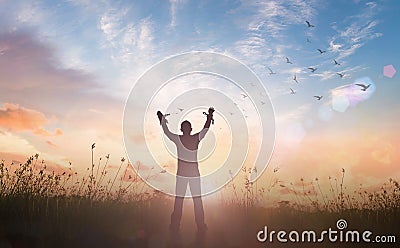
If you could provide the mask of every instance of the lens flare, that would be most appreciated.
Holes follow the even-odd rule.
[[[376,89],[374,82],[368,77],[364,77],[356,80],[351,84],[344,85],[331,90],[331,100],[332,108],[338,112],[345,112],[349,107],[353,107],[362,102],[368,99],[372,96]]]

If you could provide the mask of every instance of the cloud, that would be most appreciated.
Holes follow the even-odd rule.
[[[271,57],[272,57],[273,54],[272,49],[268,48],[266,44],[266,40],[260,35],[256,33],[252,33],[252,34],[245,38],[234,43],[233,52],[236,54],[240,54],[241,58],[245,58],[246,62],[253,66],[259,64],[259,62],[262,58]]]
[[[360,48],[368,41],[382,36],[382,33],[376,32],[375,27],[379,24],[379,20],[374,20],[375,16],[379,13],[380,8],[376,3],[372,2],[367,2],[359,14],[349,17],[344,20],[341,26],[335,24],[331,27],[337,31],[337,35],[333,36],[330,42],[330,46],[329,50],[338,54],[337,59],[341,60],[353,54]]]
[[[115,126],[112,130],[121,130],[117,123],[110,120],[121,118],[118,110],[123,108],[123,101],[113,98],[97,81],[94,75],[86,73],[80,70],[70,69],[63,69],[55,56],[55,52],[50,45],[39,41],[35,38],[35,34],[25,30],[8,33],[2,33],[0,36],[0,47],[4,54],[0,56],[0,96],[3,102],[16,102],[21,106],[32,106],[36,109],[51,116],[57,116],[63,124],[67,124],[72,128],[78,127],[82,129],[92,128],[93,122],[102,123],[103,127]],[[54,135],[61,135],[64,131],[56,128],[55,133],[46,131],[45,129],[37,128],[33,130],[36,134],[45,136]],[[98,110],[98,113],[92,112],[93,109]],[[46,123],[43,119],[42,123]]]
[[[293,0],[289,1],[277,0],[275,1],[243,1],[244,5],[247,5],[257,10],[248,25],[248,30],[262,30],[268,32],[269,35],[275,38],[282,37],[282,31],[286,30],[289,25],[297,24],[301,24],[308,20],[312,19],[316,13],[314,1]]]
[[[171,20],[169,25],[171,28],[175,28],[177,25],[177,14],[179,6],[185,3],[187,1],[183,0],[170,0],[170,15]]]
[[[46,14],[43,10],[44,9],[39,2],[35,1],[34,1],[23,4],[19,7],[19,8],[18,12],[16,16],[16,21],[22,24],[29,24],[29,25],[42,23],[45,18]]]
[[[381,142],[384,143],[380,146],[376,148],[378,149],[372,151],[371,154],[372,158],[379,163],[385,164],[386,165],[391,164],[395,155],[395,146],[394,146],[390,143],[385,143]]]
[[[46,144],[48,144],[50,147],[55,148],[58,146],[52,142],[48,140],[47,139]]]
[[[2,53],[0,61],[0,73],[2,76],[0,80],[0,89],[17,91],[26,90],[35,90],[40,88],[43,91],[54,91],[59,90],[59,93],[64,92],[68,93],[72,90],[81,89],[88,87],[93,86],[92,79],[89,75],[77,70],[65,70],[57,67],[56,59],[53,54],[55,53],[50,47],[42,43],[38,42],[29,31],[22,32],[2,33],[0,36],[0,45]]]
[[[339,52],[341,48],[344,45],[340,44],[335,44],[333,40],[332,39],[329,43],[329,46],[328,51],[335,52]]]
[[[117,87],[107,87],[108,93],[111,91],[119,97],[121,97],[121,92],[124,92],[123,97],[126,97],[126,91],[130,89],[133,81],[154,63],[155,53],[156,47],[154,43],[155,33],[155,25],[150,16],[129,22],[130,17],[128,8],[122,8],[107,12],[100,17],[99,28],[102,32],[105,39],[102,43],[102,49],[105,49],[110,56],[108,59],[111,61],[112,70],[115,74],[114,80],[118,81]]]
[[[31,131],[33,134],[41,136],[53,136],[62,134],[62,129],[57,129],[53,134],[49,131],[42,127],[52,121],[44,116],[44,114],[38,111],[31,109],[23,108],[16,104],[4,103],[2,108],[0,108],[0,126],[5,128],[11,131]]]
[[[266,67],[278,65],[283,63],[288,50],[292,48],[293,42],[287,42],[289,35],[288,30],[294,25],[306,25],[304,20],[312,20],[316,12],[316,5],[314,1],[293,0],[289,1],[278,0],[272,1],[249,1],[243,0],[237,10],[228,12],[231,14],[240,15],[240,13],[246,13],[246,17],[239,20],[240,27],[245,35],[241,37],[239,35],[239,40],[234,43],[231,50],[233,54],[246,62],[257,74],[265,74]]]
[[[54,154],[50,154],[39,150],[27,140],[15,134],[8,132],[0,132],[0,159],[9,160],[9,161],[16,160],[23,162],[25,162],[28,157],[39,153],[41,158],[46,160],[46,164],[55,167],[62,167],[58,165],[66,165],[66,161],[65,157]]]
[[[115,59],[121,59],[122,62],[129,62],[128,58],[132,59],[134,57],[129,55],[137,56],[139,55],[135,52],[142,51],[142,52],[151,50],[152,42],[154,38],[153,23],[149,17],[141,19],[135,22],[126,22],[127,17],[128,19],[129,8],[119,8],[117,9],[113,9],[108,11],[100,17],[99,28],[102,32],[106,40],[105,46],[110,48],[115,52],[113,56],[115,61]]]
[[[31,156],[39,152],[32,144],[25,139],[22,138],[16,135],[9,132],[2,132],[0,135],[0,151],[4,153],[20,154],[26,156]]]
[[[332,78],[336,76],[337,76],[335,72],[331,71],[323,71],[320,73],[314,73],[309,76],[314,77],[318,77],[322,80],[327,80]]]
[[[276,117],[276,121],[280,123],[286,123],[284,122],[290,123],[294,121],[296,121],[301,120],[304,115],[309,112],[310,108],[311,108],[312,104],[308,103],[303,105],[302,105],[295,108],[283,114],[277,115]]]

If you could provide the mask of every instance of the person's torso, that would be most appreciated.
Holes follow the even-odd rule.
[[[187,176],[198,176],[199,174],[197,158],[197,152],[199,144],[199,139],[198,135],[180,135],[179,137],[178,144],[176,144],[177,148],[178,160],[178,175]]]

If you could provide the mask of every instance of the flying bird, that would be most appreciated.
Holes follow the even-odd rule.
[[[243,93],[241,94],[244,99],[248,97],[246,94]]]
[[[321,54],[325,53],[326,51],[325,50],[317,49],[320,53]]]
[[[295,91],[291,88],[290,87],[291,94],[296,94],[296,91]]]
[[[286,63],[290,64],[294,64],[288,59],[290,58],[286,57]]]
[[[308,28],[314,27],[316,27],[309,22],[309,21],[305,21],[307,25]]]
[[[296,83],[300,83],[297,81],[297,77],[296,74],[294,74],[293,79]]]
[[[338,73],[336,74],[340,76],[340,78],[342,78],[344,77],[344,73]]]
[[[366,85],[362,84],[354,84],[363,88],[360,90],[365,91],[372,85],[370,84]]]
[[[261,101],[261,105],[265,105],[265,102],[263,101]]]
[[[321,100],[323,97],[324,96],[314,96],[317,100]]]
[[[269,66],[268,69],[270,71],[269,74],[272,75],[277,73],[275,72],[274,72]]]
[[[181,113],[184,109],[182,108],[178,108],[178,109]]]
[[[310,43],[311,43],[311,42],[307,36],[307,42]]]
[[[312,67],[307,68],[310,69],[313,74],[318,68]]]
[[[342,65],[339,63],[334,59],[333,60],[335,65]]]

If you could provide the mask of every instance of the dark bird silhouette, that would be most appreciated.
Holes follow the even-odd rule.
[[[300,83],[297,81],[297,77],[296,74],[294,74],[293,79],[296,83]]]
[[[335,65],[342,65],[339,63],[334,59],[333,60]]]
[[[307,69],[311,70],[312,74],[313,73],[319,68],[310,67]]]
[[[308,28],[314,27],[316,27],[309,22],[309,21],[305,21],[307,25]]]
[[[269,74],[272,75],[277,73],[275,72],[270,68],[268,66]]]
[[[362,84],[354,84],[363,88],[360,90],[365,91],[372,85],[370,84],[366,85]]]
[[[182,108],[178,108],[178,109],[181,113],[184,109]]]
[[[310,38],[307,38],[307,42],[310,43],[312,42],[308,39]]]
[[[288,59],[290,58],[286,57],[286,63],[290,64],[294,64]]]
[[[241,94],[244,99],[248,97],[246,94],[243,93]]]
[[[296,91],[295,91],[291,88],[290,87],[291,94],[296,94]]]
[[[265,105],[265,102],[263,101],[261,101],[261,105]]]
[[[344,73],[338,73],[336,74],[340,76],[340,78],[342,78],[344,77]]]
[[[323,97],[324,96],[314,96],[317,100],[321,100]]]
[[[326,51],[325,50],[317,49],[320,53],[321,54],[325,53]]]

